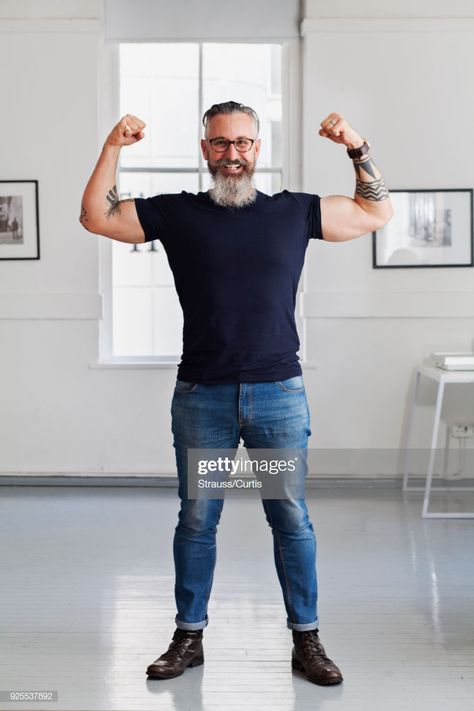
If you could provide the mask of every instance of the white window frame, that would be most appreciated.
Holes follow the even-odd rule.
[[[301,122],[301,43],[299,39],[282,40],[282,103],[283,107],[282,126],[284,137],[284,146],[282,178],[283,186],[289,190],[300,191],[302,179]],[[105,237],[99,239],[99,288],[103,302],[102,318],[99,322],[99,352],[97,362],[90,365],[97,368],[142,369],[146,368],[175,370],[179,360],[174,357],[154,356],[113,356],[113,324],[112,313],[113,303],[112,280],[112,240]],[[104,139],[118,119],[120,108],[119,43],[103,41],[101,56],[102,58],[99,68],[99,118],[98,153],[102,148]],[[302,293],[305,289],[306,279],[306,267],[304,267],[298,290],[296,316],[301,345],[300,350],[300,360],[303,366],[306,360],[306,324],[302,314]],[[207,38],[193,41],[210,42]]]

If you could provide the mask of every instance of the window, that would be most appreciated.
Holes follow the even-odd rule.
[[[206,164],[202,157],[199,142],[203,134],[201,119],[205,110],[214,103],[232,99],[252,106],[260,116],[262,145],[255,178],[258,189],[269,194],[281,191],[283,180],[282,79],[282,48],[281,44],[195,43],[120,44],[120,114],[133,113],[147,122],[146,137],[139,144],[122,149],[119,179],[120,197],[147,197],[158,193],[207,190],[211,184]],[[112,240],[112,356],[117,358],[142,359],[164,362],[178,362],[181,354],[182,314],[164,249],[158,240],[144,245],[129,245]]]

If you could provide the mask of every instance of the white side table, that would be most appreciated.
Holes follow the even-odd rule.
[[[431,447],[425,487],[422,514],[423,518],[474,518],[474,513],[450,513],[443,512],[435,513],[429,512],[429,504],[432,485],[436,448],[445,386],[449,384],[470,383],[474,384],[474,371],[447,371],[428,364],[422,364],[417,367],[414,394],[410,409],[405,438],[404,449],[405,459],[404,468],[403,491],[416,490],[408,486],[409,452],[413,431],[416,405],[420,382],[422,376],[429,378],[437,382],[438,386],[432,432]],[[455,491],[468,490],[473,490],[473,487],[456,487]],[[454,487],[440,487],[439,490],[454,490]]]

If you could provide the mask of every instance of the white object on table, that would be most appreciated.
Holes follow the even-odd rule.
[[[456,352],[433,352],[431,355],[432,364],[447,370],[474,370],[474,353],[470,352],[464,353],[460,352],[454,353]]]
[[[404,491],[419,490],[419,487],[408,487],[409,447],[411,442],[417,398],[421,377],[424,376],[437,382],[438,386],[433,424],[430,455],[425,486],[422,514],[423,518],[474,518],[474,513],[456,512],[429,512],[429,504],[432,486],[436,447],[438,439],[439,428],[445,385],[450,384],[469,383],[474,385],[474,371],[447,371],[430,364],[422,364],[417,367],[413,399],[411,405],[405,439],[404,453],[405,457],[403,487]],[[435,490],[445,491],[454,490],[458,491],[465,490],[473,490],[473,487],[436,487]]]

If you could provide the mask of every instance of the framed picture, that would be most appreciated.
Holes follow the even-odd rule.
[[[38,180],[13,180],[11,181],[0,181],[0,260],[40,259],[39,246]]]
[[[460,267],[473,266],[473,189],[445,189],[441,190],[390,190],[395,215],[388,224],[372,234],[373,246],[373,268],[389,268]]]

